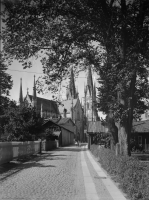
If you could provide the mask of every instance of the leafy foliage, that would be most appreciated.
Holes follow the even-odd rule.
[[[35,108],[22,106],[23,107],[19,107],[15,105],[9,105],[8,109],[6,110],[5,117],[7,119],[7,123],[5,123],[4,130],[5,135],[9,136],[6,138],[11,141],[13,140],[18,141],[22,141],[33,140],[33,137],[34,135],[36,140],[38,138],[38,134],[40,133],[43,122],[43,120],[40,116],[40,114],[37,114]]]
[[[74,65],[76,72],[85,69],[87,65],[92,65],[102,80],[101,86],[99,89],[99,98],[100,100],[98,105],[100,110],[106,113],[112,108],[116,119],[122,119],[127,117],[129,108],[132,78],[135,70],[137,77],[134,106],[135,108],[134,115],[137,119],[146,107],[142,101],[142,98],[146,98],[146,89],[148,89],[147,73],[148,61],[148,56],[149,32],[148,28],[149,22],[149,5],[147,0],[140,1],[140,0],[102,1],[94,0],[85,1],[81,0],[58,1],[34,1],[19,0],[14,3],[11,1],[4,2],[5,6],[5,12],[8,16],[4,20],[6,26],[2,33],[2,37],[4,45],[4,50],[7,54],[7,58],[13,58],[17,59],[21,62],[23,62],[24,68],[31,67],[31,59],[34,55],[36,58],[41,57],[42,62],[45,82],[53,91],[57,91],[57,86],[61,81],[67,77],[69,73],[70,65]],[[119,90],[121,91],[121,95],[125,102],[125,106],[121,106],[117,101],[117,94]]]
[[[12,81],[11,77],[7,72],[6,74],[7,68],[7,64],[6,66],[4,57],[0,51],[0,112],[2,115],[3,111],[3,107],[4,109],[7,105],[9,101],[8,96],[9,96],[9,92],[12,87],[13,82]]]
[[[91,147],[91,151],[95,157],[96,156],[99,160],[99,161],[104,169],[113,176],[116,177],[116,182],[117,180],[120,184],[121,188],[134,200],[147,200],[149,195],[149,168],[148,164],[146,164],[132,157],[124,156],[115,156],[115,153],[108,149],[103,148],[98,146],[99,145],[92,145]]]
[[[8,99],[9,95],[9,91],[12,87],[12,83],[13,83],[10,75],[6,73],[7,67],[6,63],[5,65],[5,60],[1,52],[0,53],[0,136],[4,131],[4,124],[5,124],[7,120],[5,116],[4,118],[5,110],[8,106],[10,102],[9,97]]]

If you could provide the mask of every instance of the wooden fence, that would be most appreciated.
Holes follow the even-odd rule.
[[[0,165],[4,163],[6,163],[12,161],[13,159],[20,158],[24,156],[26,156],[40,153],[42,150],[45,151],[51,150],[56,148],[60,145],[58,145],[58,141],[29,141],[25,142],[0,142]]]

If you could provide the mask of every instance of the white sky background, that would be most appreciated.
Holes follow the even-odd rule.
[[[27,88],[29,88],[29,94],[32,94],[33,90],[33,86],[34,74],[36,77],[36,81],[39,76],[43,75],[42,70],[42,66],[40,62],[41,61],[33,61],[33,67],[31,68],[23,69],[23,66],[19,62],[15,60],[9,68],[7,72],[12,76],[13,83],[13,87],[11,91],[10,90],[10,95],[11,99],[18,101],[19,97],[20,83],[20,78],[22,78],[22,84],[23,92],[23,96],[25,96],[27,92]],[[80,101],[83,96],[84,98],[84,84],[88,83],[87,82],[87,72],[80,72],[79,76],[76,79],[75,84],[78,89],[80,99]],[[66,85],[69,81],[69,79],[62,83],[60,94],[64,100],[66,97],[66,88],[62,86],[68,86]],[[43,95],[41,94],[36,94],[40,97],[51,99],[53,94],[49,92]],[[96,77],[98,76],[94,74],[93,76],[97,76]],[[96,84],[97,86],[97,83]]]

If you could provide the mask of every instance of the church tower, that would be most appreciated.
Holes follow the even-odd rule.
[[[66,99],[69,100],[73,99],[77,99],[78,95],[78,92],[76,90],[74,78],[73,66],[71,69],[70,79],[68,87],[66,91]]]
[[[98,118],[97,110],[96,95],[96,87],[95,82],[93,86],[93,83],[91,67],[89,65],[88,69],[87,80],[87,84],[84,89],[84,108],[85,116],[87,121],[96,121]]]
[[[36,89],[35,76],[34,74],[34,78],[33,89],[32,101],[32,105],[34,108],[35,106],[37,110],[37,102]]]
[[[19,100],[19,105],[21,106],[23,103],[23,97],[22,84],[22,78],[20,78],[20,87]]]
[[[86,113],[87,121],[93,121],[93,84],[92,75],[91,68],[89,65],[88,70],[87,78],[86,93],[86,97],[85,95],[86,103]]]

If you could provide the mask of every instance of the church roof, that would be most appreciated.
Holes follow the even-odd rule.
[[[59,112],[57,104],[55,101],[50,100],[39,97],[36,97],[37,101],[37,110],[40,110],[41,109],[41,105],[42,103],[42,107],[43,111],[51,111],[57,114],[59,114]],[[32,95],[28,95],[32,102],[33,96]]]
[[[66,110],[67,108],[67,113],[71,113],[70,112],[72,105],[72,100],[66,100],[61,102],[63,103],[60,105],[59,106],[59,112],[62,113],[63,113],[65,107]],[[77,99],[73,99],[73,108],[74,108],[77,102]]]

